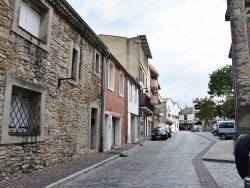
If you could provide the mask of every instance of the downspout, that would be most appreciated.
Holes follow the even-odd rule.
[[[138,119],[138,139],[140,139],[140,135],[141,135],[140,133],[141,129],[140,125],[141,127],[141,119],[140,108],[141,96],[142,98],[141,93],[142,95],[141,89],[141,85],[138,89],[139,96],[138,105],[139,103],[138,107],[139,105],[138,112],[138,116],[139,114]],[[140,42],[139,40],[135,40],[136,43],[138,43],[138,77],[140,81]]]
[[[105,82],[106,78],[105,80],[106,64],[106,60],[108,57],[110,53],[109,51],[106,51],[103,57],[102,62],[102,74],[101,91],[101,120],[100,135],[101,135],[100,138],[100,152],[103,152],[104,151],[103,144],[103,129],[105,118],[105,112],[104,114],[105,108]]]

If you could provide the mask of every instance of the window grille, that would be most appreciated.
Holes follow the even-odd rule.
[[[15,86],[13,86],[12,91],[11,104],[10,109],[10,113],[9,134],[14,134],[14,135],[18,134],[24,135],[22,134],[29,135],[38,135],[39,133],[40,119],[40,115],[41,103],[40,105],[41,98],[41,94],[37,92],[29,90]]]

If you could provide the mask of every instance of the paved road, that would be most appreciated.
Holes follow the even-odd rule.
[[[194,133],[187,131],[181,131],[173,134],[173,137],[165,141],[150,141],[130,152],[129,152],[127,157],[121,157],[116,160],[101,167],[75,180],[64,185],[65,188],[75,187],[110,187],[132,187],[141,188],[164,187],[182,188],[216,187],[239,188],[243,187],[244,183],[239,176],[237,172],[234,164],[227,163],[209,162],[201,161],[201,157],[213,146],[218,138],[213,136],[211,133]]]

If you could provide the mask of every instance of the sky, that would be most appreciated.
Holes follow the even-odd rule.
[[[231,38],[230,23],[225,21],[225,14],[227,6],[227,0],[107,0],[67,0],[70,4],[97,35],[102,34],[121,36],[129,38],[141,35],[146,35],[151,52],[153,58],[148,60],[158,71],[160,75],[158,79],[161,89],[159,92],[162,98],[172,98],[173,101],[178,103],[180,108],[184,108],[185,106],[192,107],[192,101],[196,98],[206,98],[208,89],[209,75],[208,74],[233,62],[228,58],[231,42]]]

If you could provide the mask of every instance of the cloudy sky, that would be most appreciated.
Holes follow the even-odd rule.
[[[227,59],[231,42],[230,26],[229,22],[225,22],[226,0],[107,0],[67,0],[71,5],[94,31],[97,35],[104,34],[121,36],[129,38],[139,35],[146,35],[153,58],[149,62],[160,72],[159,82],[161,87],[160,94],[162,98],[172,98],[182,108],[186,106],[192,106],[192,100],[196,98],[203,98],[207,96],[209,76],[215,70],[231,63],[231,59]]]

